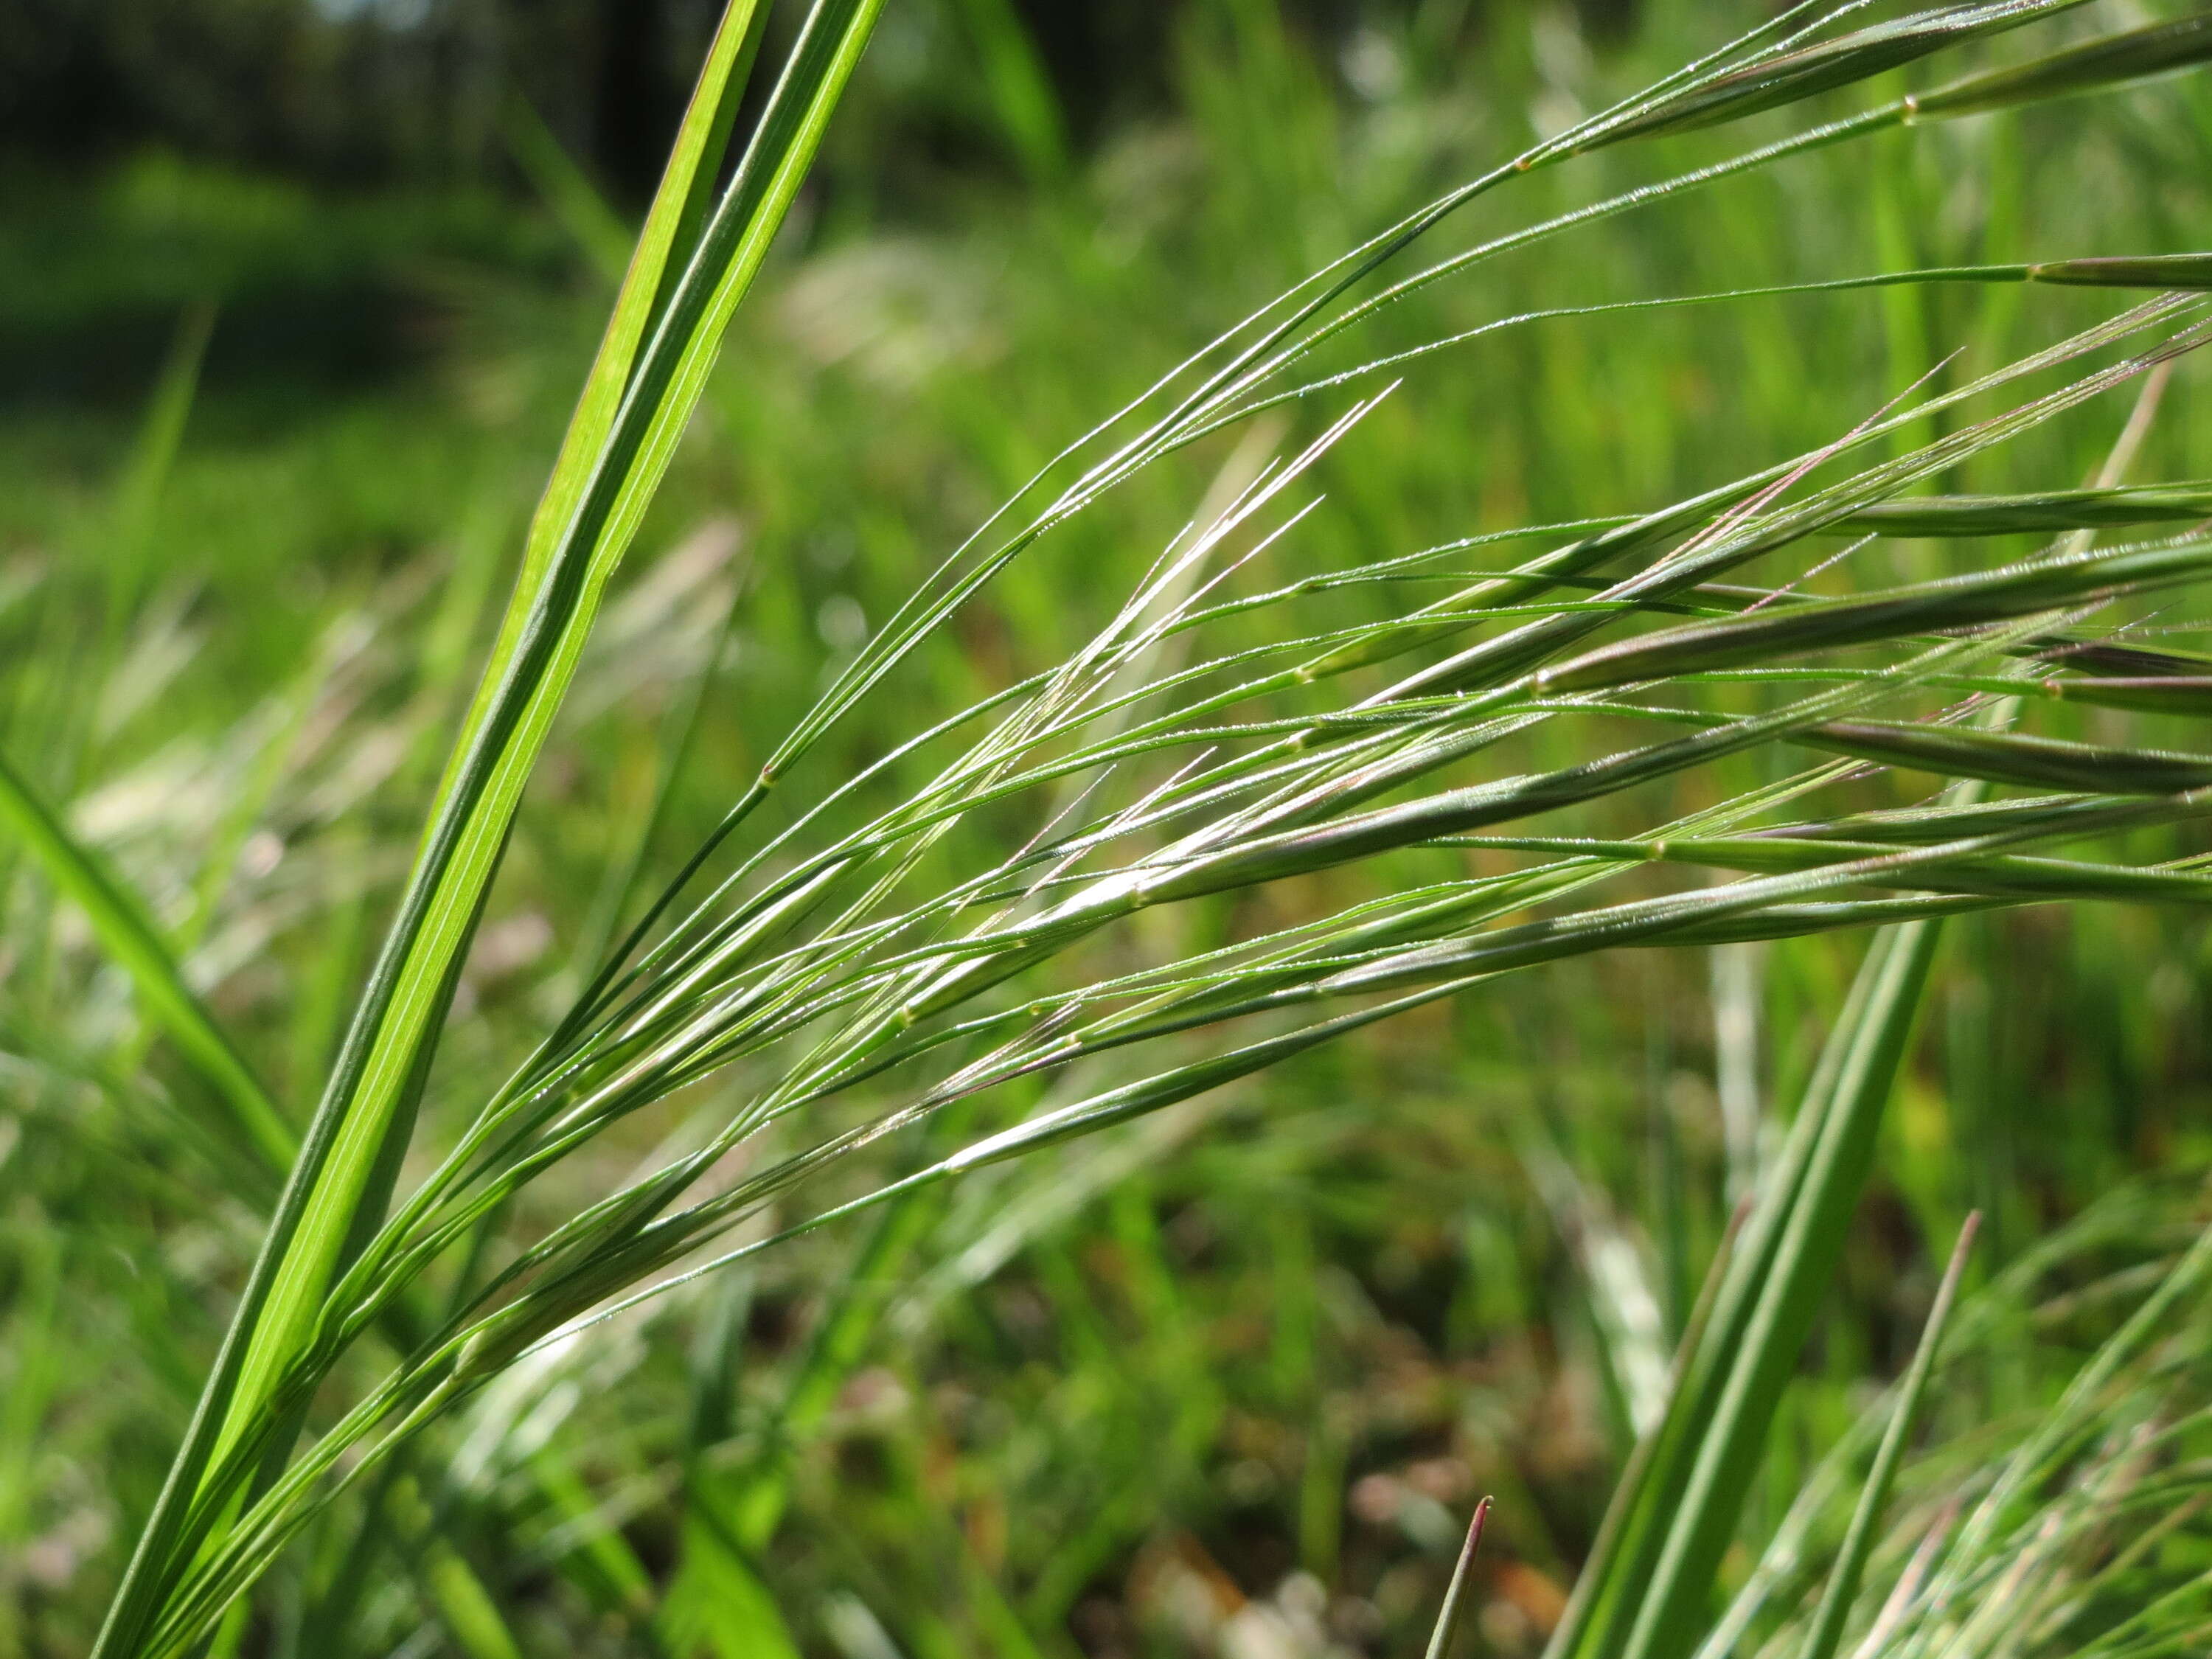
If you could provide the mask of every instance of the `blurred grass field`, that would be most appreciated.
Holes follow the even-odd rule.
[[[1418,1651],[1478,1494],[1496,1492],[1476,1642],[1533,1659],[1555,1622],[1739,1195],[1774,1147],[1865,945],[1853,934],[1571,962],[1416,1015],[1147,1121],[837,1229],[641,1310],[535,1395],[528,1374],[459,1428],[449,1489],[386,1492],[392,1534],[340,1637],[306,1628],[276,1589],[259,1641],[273,1655],[706,1652],[659,1615],[687,1480],[750,1480],[746,1555],[793,1651],[855,1658],[1210,1654],[1257,1659]],[[507,187],[339,192],[154,153],[68,179],[27,174],[0,201],[0,726],[8,755],[138,890],[295,1121],[321,1083],[506,593],[522,527],[597,338],[627,221],[521,125]],[[1325,32],[1259,0],[1196,0],[1179,10],[1161,105],[1077,143],[1011,10],[894,6],[820,172],[744,313],[597,635],[522,816],[438,1064],[453,1096],[503,1075],[638,890],[705,836],[779,735],[930,563],[1090,422],[1256,303],[1441,188],[1714,44],[1741,7],[1650,0],[1605,28],[1571,7],[1400,6]],[[2111,907],[1954,921],[1833,1300],[1784,1412],[1728,1571],[1740,1583],[1821,1456],[1909,1358],[1947,1249],[1970,1208],[1988,1218],[1972,1283],[1993,1283],[2083,1214],[2121,1218],[2038,1273],[2042,1312],[1990,1322],[1935,1403],[1930,1470],[2046,1403],[2110,1320],[2099,1294],[2184,1237],[2212,1150],[2211,954],[2192,913]],[[11,848],[0,856],[0,1656],[82,1653],[189,1411],[266,1194],[182,1109],[197,1087],[76,915]],[[1943,288],[1784,298],[1534,326],[1430,357],[1316,471],[1328,501],[1284,551],[1293,574],[1516,524],[1632,513],[1838,436],[1930,372],[1958,380],[2115,308],[2096,293]],[[1528,309],[1923,266],[2194,248],[2212,221],[2212,83],[2185,78],[2106,100],[2093,123],[2061,104],[1810,155],[1429,291],[1380,320],[1376,352]],[[1249,454],[1226,433],[1158,465],[1000,580],[909,669],[916,699],[967,699],[1060,659]],[[2130,413],[2110,401],[1976,462],[1945,489],[1992,492],[2096,477]],[[2212,477],[2206,366],[2185,361],[2166,390],[2135,475]],[[1561,211],[1702,157],[1696,135],[1531,182],[1530,210]],[[1315,876],[1178,915],[1178,947],[1340,896],[1371,876]],[[559,1181],[588,1193],[649,1155],[664,1125],[640,1121],[592,1146]],[[1891,542],[1853,562],[1840,586],[1947,574],[1944,544]],[[884,165],[906,109],[955,107],[965,148]],[[816,764],[849,769],[906,735],[890,719],[848,724]],[[1868,805],[1911,805],[1911,776],[1868,784]],[[1320,409],[1287,411],[1275,442],[1317,431]],[[2172,1541],[2212,1562],[2202,1520]]]

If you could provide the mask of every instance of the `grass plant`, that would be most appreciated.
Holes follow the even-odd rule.
[[[1017,1230],[991,1246],[991,1216],[972,1249],[1026,1249],[1017,1200],[1054,1152],[1102,1135],[1136,1152],[1059,1166],[1086,1205],[1173,1142],[1133,1138],[1190,1117],[1228,1086],[1307,1064],[1393,1020],[1512,994],[1526,970],[1879,929],[1682,1339],[1656,1417],[1548,1635],[1560,1659],[1680,1659],[1723,1632],[1828,1659],[1850,1631],[1869,1652],[2183,1652],[2210,1617],[2186,1551],[2085,1542],[2154,1512],[2160,1539],[2196,1540],[2202,1242],[2133,1262],[2105,1306],[2136,1304],[2055,1401],[2032,1401],[1963,1475],[1907,1459],[1960,1272],[1946,1279],[1823,1589],[1797,1574],[1807,1529],[1785,1516],[1747,1577],[1729,1568],[1809,1340],[1832,1303],[1948,918],[2212,902],[2199,826],[2212,807],[2212,757],[2176,744],[2212,688],[2212,660],[2172,642],[2212,566],[2212,487],[2044,471],[2044,488],[1966,484],[2132,392],[2164,388],[2211,335],[2212,255],[2156,248],[2006,248],[2008,262],[1891,263],[1894,267],[1419,325],[1422,307],[1510,256],[1556,261],[1632,213],[1662,216],[1730,183],[1850,147],[2022,117],[2054,98],[2090,121],[2107,97],[2212,58],[2212,30],[2191,15],[2143,27],[2070,0],[1991,0],[1902,15],[1802,4],[1581,116],[1364,240],[1147,385],[1113,416],[1028,470],[981,527],[941,561],[898,577],[884,622],[848,643],[812,696],[739,714],[749,779],[656,886],[635,878],[665,833],[728,630],[708,629],[631,849],[589,872],[613,922],[523,1013],[527,1043],[494,1064],[468,1052],[470,967],[563,704],[595,668],[592,635],[695,420],[744,418],[750,392],[710,393],[711,376],[790,214],[879,8],[814,0],[738,136],[768,10],[736,0],[723,20],[523,548],[472,696],[456,666],[417,687],[396,751],[436,781],[356,993],[349,957],[301,1018],[319,1102],[296,1133],[164,939],[156,908],[12,767],[0,766],[0,808],[42,879],[88,917],[222,1158],[289,1174],[228,1224],[259,1237],[91,1651],[101,1658],[289,1650],[381,1618],[368,1562],[404,1561],[432,1643],[476,1654],[531,1651],[457,1540],[533,1516],[535,1566],[637,1651],[804,1651],[760,1565],[792,1500],[793,1445],[820,1428],[886,1324],[890,1287],[962,1219],[971,1186]],[[2020,349],[1901,366],[1887,398],[1631,514],[1474,529],[1426,545],[1367,536],[1352,458],[1456,352],[1623,319],[1961,294],[2081,304]],[[946,641],[1060,550],[1126,544],[1116,513],[1156,478],[1210,471],[1212,485],[1072,639],[982,687],[941,696]],[[556,1425],[672,1304],[700,1310],[684,1428],[647,1452],[640,1500],[676,1516],[672,1564],[647,1559],[563,1453]],[[865,1241],[771,1405],[736,1405],[755,1277],[836,1223],[869,1215]],[[1097,1569],[1076,1538],[1023,1606],[964,1554],[957,1577],[988,1646],[1062,1652],[1066,1607]],[[2012,1264],[1961,1305],[1947,1353],[1999,1346],[2079,1235]],[[1115,1224],[1162,1330],[1183,1316],[1145,1214]],[[78,1089],[136,1097],[137,1073],[65,1052],[40,1056],[56,1100]],[[1002,40],[994,75],[1032,165],[1061,164]],[[847,1652],[890,1643],[865,1602],[825,1599],[812,1623]],[[1878,1535],[1893,1486],[1923,1553]],[[1441,1652],[1463,1615],[1463,1571],[1431,1650]]]

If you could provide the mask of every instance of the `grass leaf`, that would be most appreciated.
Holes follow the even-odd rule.
[[[1959,1236],[1888,1425],[1879,1447],[1805,1643],[1800,1659],[1834,1659],[1893,1482],[1931,1377],[1966,1264],[1979,1227],[1979,1214],[1971,1214]]]
[[[1449,1659],[1466,1615],[1473,1569],[1492,1501],[1486,1496],[1479,1501],[1471,1517],[1466,1538],[1425,1651],[1425,1659]]]
[[[331,1277],[380,1219],[448,1004],[530,771],[569,681],[605,587],[690,414],[729,318],[758,270],[873,25],[879,0],[823,0],[814,8],[737,175],[692,250],[682,242],[720,156],[708,149],[729,128],[737,94],[732,76],[753,40],[750,4],[740,0],[726,13],[610,328],[532,529],[515,598],[446,776],[414,872],[199,1406],[94,1650],[100,1659],[137,1655],[199,1537],[217,1525],[254,1464],[288,1437],[277,1385],[301,1352]],[[671,265],[685,255],[681,278],[662,296]]]
[[[1694,1645],[1700,1613],[1782,1390],[1826,1285],[1847,1221],[1869,1166],[1882,1109],[1904,1052],[1939,934],[1937,923],[1918,921],[1878,933],[1805,1094],[1787,1149],[1722,1271],[1699,1343],[1687,1356],[1650,1454],[1623,1494],[1623,1520],[1609,1553],[1589,1564],[1589,1587],[1554,1632],[1547,1653],[1553,1659],[1672,1659]]]
[[[150,1018],[164,1031],[227,1109],[234,1133],[268,1172],[280,1172],[288,1166],[295,1147],[294,1135],[267,1091],[190,987],[153,921],[131,890],[94,851],[78,840],[3,754],[0,754],[0,822],[21,841],[54,887],[82,908],[108,956],[128,975]]]

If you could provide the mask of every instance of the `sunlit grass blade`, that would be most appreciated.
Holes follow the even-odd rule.
[[[530,523],[514,590],[449,767],[447,787],[469,737],[483,724],[501,676],[517,650],[553,559],[616,425],[617,415],[650,334],[696,249],[705,211],[746,86],[769,8],[754,0],[728,0],[642,231],[630,248],[611,313],[543,495]],[[551,185],[556,197],[583,196],[574,212],[598,220],[599,228],[582,233],[587,244],[601,250],[614,230],[604,204],[580,176]],[[550,134],[527,113],[520,118],[530,151],[550,145],[547,167],[568,162]]]
[[[1743,68],[1702,81],[1620,121],[1601,128],[1581,148],[1707,128],[1850,85],[1914,62],[1961,41],[2011,29],[2074,8],[2083,0],[2055,0],[2055,3],[1959,5],[1868,27],[1834,40],[1755,61]],[[1927,92],[1906,95],[1875,111],[1836,124],[1832,136],[1857,135],[1873,127],[1971,115],[2110,90],[2200,66],[2212,58],[2212,28],[2200,15],[2087,40],[2011,68],[1974,73]]]
[[[2212,902],[2212,878],[2189,872],[2018,855],[1989,854],[1948,867],[1917,868],[1902,878],[1911,887],[1935,891],[1954,890],[2038,901],[2109,897]],[[1828,837],[1798,840],[1773,836],[1665,838],[1646,842],[1571,838],[1484,836],[1465,838],[1464,844],[1563,855],[1676,862],[1738,871],[1812,869],[1850,858],[1877,856],[1881,845]],[[1863,878],[1869,885],[1883,884],[1879,873]]]
[[[691,250],[677,244],[720,158],[708,148],[728,128],[737,93],[728,79],[751,41],[751,7],[742,0],[726,14],[616,313],[532,532],[514,605],[447,771],[416,868],[182,1449],[114,1603],[96,1651],[104,1659],[137,1653],[178,1574],[247,1474],[236,1451],[258,1463],[294,1408],[273,1397],[279,1379],[298,1354],[331,1276],[380,1219],[453,989],[530,771],[575,666],[599,598],[689,418],[729,318],[757,274],[875,21],[876,3],[824,0],[814,9],[729,189]],[[669,264],[682,255],[683,276],[660,301]]]

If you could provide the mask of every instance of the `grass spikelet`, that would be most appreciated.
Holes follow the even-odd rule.
[[[2086,258],[2031,265],[2027,273],[2031,281],[2068,286],[2152,288],[2181,290],[2212,289],[2212,254],[2197,253],[2135,258]]]
[[[2198,14],[2095,39],[2015,67],[1969,76],[1905,100],[1915,117],[1957,117],[2097,92],[2201,65],[2212,58],[2212,16]]]
[[[2081,0],[2002,0],[1997,3],[1938,8],[1911,18],[1867,27],[1835,40],[1760,59],[1704,81],[1603,132],[1599,143],[1701,130],[1790,105],[1874,77],[1973,39],[2018,27],[2071,9]]]

